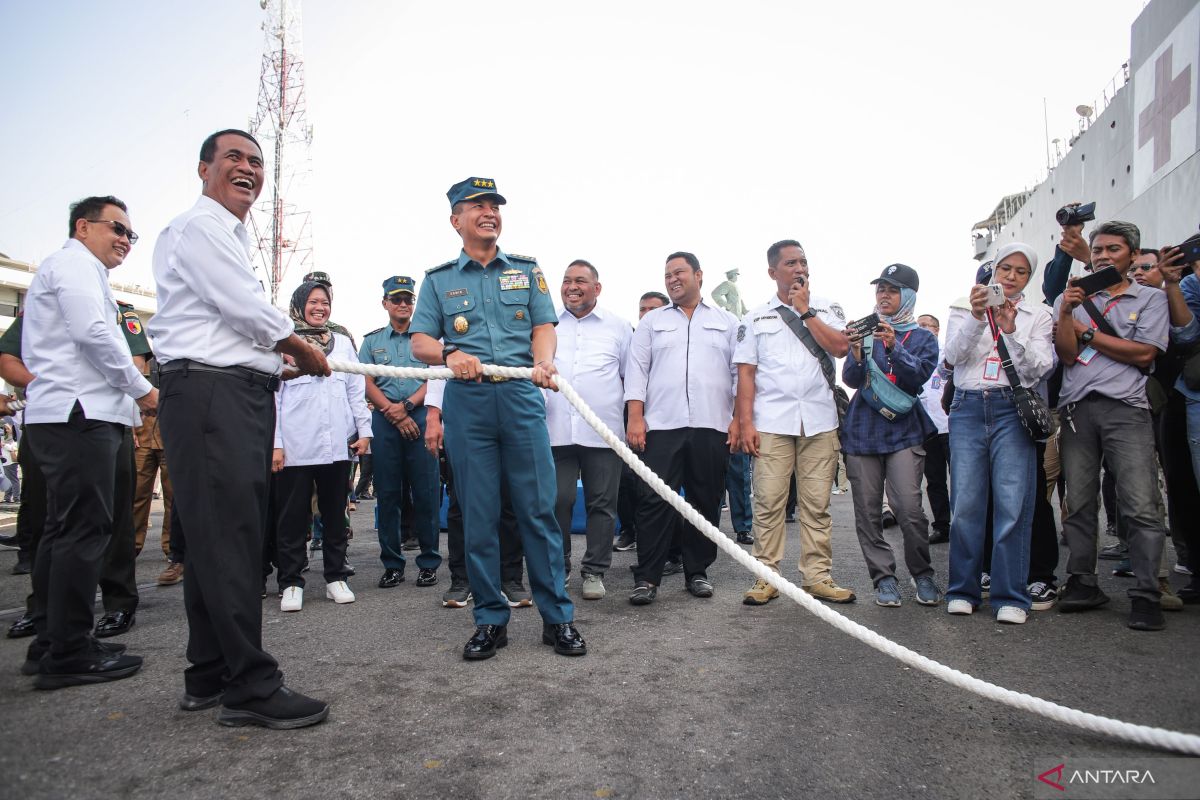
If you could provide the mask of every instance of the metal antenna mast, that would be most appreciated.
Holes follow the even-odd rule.
[[[302,50],[302,30],[300,0],[258,0],[267,17],[262,25],[265,36],[257,109],[249,129],[264,146],[268,174],[272,175],[270,190],[251,212],[251,224],[258,251],[258,257],[269,278],[271,303],[278,304],[279,287],[293,266],[301,275],[313,269],[310,213],[307,204],[307,191],[311,174],[312,127],[307,123]]]

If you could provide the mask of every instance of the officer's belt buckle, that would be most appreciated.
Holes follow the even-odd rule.
[[[508,377],[497,375],[490,375],[486,377],[493,383],[497,383],[504,382],[510,380]]]

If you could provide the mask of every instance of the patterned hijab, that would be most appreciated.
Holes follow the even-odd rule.
[[[914,313],[917,296],[916,291],[906,287],[898,287],[901,294],[901,301],[900,306],[896,313],[890,316],[883,314],[876,305],[875,311],[883,322],[887,323],[898,332],[906,332],[918,327]]]
[[[295,325],[295,333],[316,348],[321,350],[325,355],[329,355],[333,348],[333,332],[327,327],[328,317],[324,325],[314,326],[307,322],[304,316],[304,309],[311,293],[316,289],[321,289],[326,293],[332,303],[331,289],[314,281],[305,281],[293,293],[290,304],[289,315]]]

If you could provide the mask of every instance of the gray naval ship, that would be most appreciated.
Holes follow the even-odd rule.
[[[1139,225],[1146,247],[1162,247],[1178,244],[1196,232],[1200,217],[1200,102],[1200,0],[1152,0],[1131,26],[1130,58],[1096,104],[1078,106],[1079,131],[1064,141],[1055,138],[1048,156],[1049,176],[1034,188],[1004,196],[987,218],[973,226],[974,258],[987,261],[1002,246],[1018,240],[1037,248],[1045,263],[1062,233],[1054,213],[1068,202],[1096,202],[1096,220],[1123,219]],[[1040,294],[1041,278],[1035,278],[1030,288]]]

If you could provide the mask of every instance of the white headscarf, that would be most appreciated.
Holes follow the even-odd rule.
[[[1038,257],[1036,253],[1029,245],[1019,242],[1015,242],[1004,246],[997,252],[993,260],[993,277],[995,273],[995,269],[1005,258],[1015,253],[1020,253],[1025,256],[1029,263],[1030,269],[1030,282],[1032,280],[1037,271],[1038,263]],[[1019,299],[1019,297],[1009,298],[1012,299]],[[1023,298],[1023,293],[1019,296]]]

